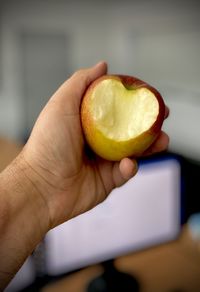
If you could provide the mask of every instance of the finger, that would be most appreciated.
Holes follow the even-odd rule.
[[[128,158],[125,158],[120,161],[121,162],[116,162],[113,167],[113,178],[115,186],[118,187],[122,185],[135,175],[137,172],[138,167],[137,166],[137,162]]]
[[[168,106],[165,106],[165,120],[169,115],[170,111]]]
[[[167,150],[169,143],[169,139],[168,135],[164,132],[161,131],[160,135],[158,137],[155,142],[151,145],[149,149],[146,150],[143,154],[143,156],[146,156],[154,154],[162,151]]]
[[[79,107],[81,99],[86,89],[89,85],[92,82],[99,77],[107,73],[107,64],[104,62],[99,62],[99,63],[92,67],[87,69],[82,69],[76,72],[65,82],[63,84],[57,91],[52,98],[55,100],[66,103],[66,100],[68,104],[66,105],[70,106],[74,104]]]

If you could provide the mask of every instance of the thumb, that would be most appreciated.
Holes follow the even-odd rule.
[[[52,97],[51,100],[53,100],[60,103],[60,104],[64,106],[68,113],[78,113],[79,111],[80,103],[83,95],[89,84],[99,77],[107,73],[107,64],[104,62],[99,62],[94,66],[90,68],[84,69],[82,69],[76,72],[66,81],[65,81]]]
[[[136,174],[138,169],[137,162],[128,158],[124,158],[119,162],[115,162],[113,168],[113,180],[116,188],[122,185],[126,182]]]
[[[73,74],[71,78],[68,80],[67,85],[71,87],[71,86],[75,89],[76,87],[76,94],[81,95],[83,95],[86,89],[89,85],[92,82],[99,77],[107,73],[107,65],[104,61],[97,63],[96,65],[90,68],[86,69],[81,69]]]

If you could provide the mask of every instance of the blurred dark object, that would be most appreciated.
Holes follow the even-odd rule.
[[[120,292],[122,291],[127,292],[134,292],[139,291],[139,284],[137,280],[132,276],[126,273],[121,272],[116,269],[112,260],[108,261],[106,261],[102,264],[104,268],[104,271],[102,275],[95,278],[90,282],[88,287],[87,292],[113,292],[111,291]]]
[[[180,157],[181,164],[182,186],[182,195],[183,193],[182,201],[182,205],[183,205],[182,209],[183,215],[182,213],[183,223],[185,223],[192,214],[200,212],[200,200],[199,196],[200,190],[200,161],[196,161]]]

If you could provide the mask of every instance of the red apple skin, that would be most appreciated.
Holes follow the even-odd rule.
[[[142,155],[144,151],[148,149],[157,138],[161,130],[165,116],[165,104],[163,99],[160,93],[153,87],[147,83],[135,77],[124,75],[105,75],[92,82],[86,91],[82,101],[81,110],[81,120],[83,131],[86,141],[92,150],[101,157],[107,160],[115,161],[119,161],[125,157],[137,157]],[[133,89],[142,88],[146,88],[152,92],[157,99],[159,106],[159,113],[156,120],[151,128],[134,138],[126,141],[115,141],[110,139],[102,134],[96,127],[93,120],[91,112],[89,110],[90,98],[91,94],[97,85],[102,81],[108,79],[112,79],[119,80],[126,88]]]

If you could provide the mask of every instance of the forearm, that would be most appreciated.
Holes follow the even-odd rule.
[[[16,273],[23,263],[43,237],[48,230],[48,216],[45,204],[33,183],[26,175],[26,166],[21,162],[19,156],[11,165],[0,174],[0,290],[2,290],[9,282]]]

